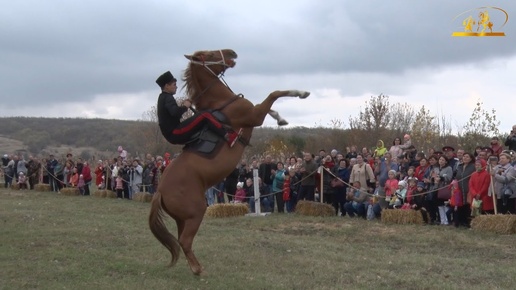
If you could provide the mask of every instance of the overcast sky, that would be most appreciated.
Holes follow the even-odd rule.
[[[184,56],[198,50],[228,48],[235,50],[239,56],[236,67],[226,72],[225,80],[235,92],[242,93],[254,103],[260,102],[269,92],[279,89],[299,89],[313,92],[307,100],[282,98],[273,106],[294,126],[329,126],[331,120],[340,119],[347,128],[349,116],[357,116],[371,96],[388,95],[391,103],[409,103],[417,112],[423,104],[433,114],[453,121],[453,126],[462,126],[467,122],[478,100],[482,101],[486,110],[496,109],[502,132],[508,132],[516,120],[515,112],[516,94],[516,1],[442,0],[318,0],[272,1],[152,0],[138,1],[21,0],[5,2],[0,10],[0,116],[69,117],[103,118],[137,120],[156,103],[159,90],[154,79],[169,69],[178,79],[188,63]],[[489,9],[494,31],[504,31],[506,37],[451,37],[453,31],[463,31],[462,22],[469,15],[478,18],[476,8],[489,5],[501,8],[509,14],[509,21],[502,27],[505,17],[501,10]],[[273,120],[269,116],[264,125],[274,126]]]

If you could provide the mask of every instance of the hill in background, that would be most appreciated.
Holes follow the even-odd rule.
[[[179,152],[182,147],[169,144],[163,139],[156,123],[147,121],[134,121],[107,119],[60,118],[8,117],[0,118],[0,155],[18,152],[24,154],[35,154],[46,156],[51,153],[57,156],[63,156],[70,152],[76,156],[81,156],[86,159],[93,158],[109,158],[117,156],[117,146],[122,145],[132,156],[141,156],[146,153],[159,154],[166,152]],[[344,132],[344,130],[321,128],[316,129],[300,127],[286,129],[261,127],[255,129],[251,142],[252,146],[248,147],[247,155],[261,154],[266,151],[284,150],[289,152],[297,152],[307,147],[315,153],[322,146],[332,146],[337,143],[346,144],[342,141],[333,140],[340,135],[334,132]]]

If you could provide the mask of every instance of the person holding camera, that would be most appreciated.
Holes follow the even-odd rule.
[[[516,125],[513,125],[510,133],[506,139],[505,143],[503,144],[506,146],[508,146],[508,150],[511,150],[516,151]]]

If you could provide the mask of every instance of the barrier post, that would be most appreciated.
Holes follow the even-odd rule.
[[[320,181],[320,202],[322,203],[324,202],[323,197],[323,191],[324,193],[323,184],[323,176],[324,171],[323,166],[321,166],[319,167]]]
[[[260,194],[259,189],[259,182],[258,169],[253,169],[253,185],[254,189],[255,207],[255,213],[260,216],[261,212]]]
[[[261,213],[261,206],[260,197],[259,184],[258,169],[253,169],[253,180],[254,196],[255,202],[254,200],[255,208],[255,213],[249,213],[245,216],[265,216],[271,214],[269,213]]]

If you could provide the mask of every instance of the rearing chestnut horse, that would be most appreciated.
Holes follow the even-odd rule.
[[[203,219],[206,209],[205,193],[208,188],[221,181],[232,172],[241,159],[246,144],[250,139],[254,127],[261,126],[267,114],[271,114],[281,124],[286,122],[271,107],[278,98],[286,96],[304,98],[308,97],[309,92],[294,90],[272,92],[261,104],[255,105],[245,98],[235,95],[219,77],[228,68],[234,68],[237,55],[233,50],[224,49],[213,51],[199,51],[191,55],[184,55],[190,62],[184,74],[184,78],[187,95],[197,110],[219,109],[227,118],[229,125],[236,131],[242,129],[241,138],[244,142],[237,142],[231,149],[225,141],[222,147],[214,157],[210,159],[191,151],[185,151],[181,154],[168,165],[162,175],[157,190],[152,200],[149,221],[150,228],[155,237],[171,252],[171,259],[170,266],[175,265],[180,254],[180,248],[182,248],[193,274],[200,274],[203,270],[192,249],[193,241]],[[174,237],[167,229],[163,221],[164,211],[176,221],[178,233],[178,238]]]

